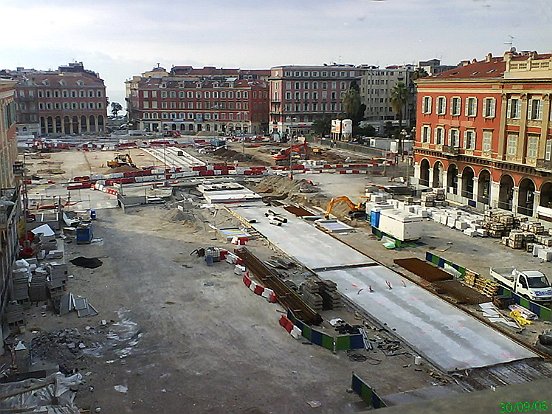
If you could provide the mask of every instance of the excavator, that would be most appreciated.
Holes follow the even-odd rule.
[[[131,167],[136,168],[136,166],[133,162],[131,157],[128,153],[126,154],[118,154],[113,158],[115,159],[107,161],[107,166],[111,168],[117,168],[123,166],[127,166]]]
[[[365,218],[366,214],[365,209],[366,202],[359,202],[357,205],[346,196],[340,196],[331,199],[328,204],[326,210],[324,217],[328,219],[333,208],[337,204],[342,202],[346,203],[350,210],[348,214],[350,218]]]
[[[307,156],[308,144],[305,142],[300,144],[295,145],[282,149],[277,153],[273,155],[273,159],[274,159],[277,165],[285,165],[289,164],[290,157],[294,156],[295,154],[299,154],[299,155],[303,154],[306,159]]]

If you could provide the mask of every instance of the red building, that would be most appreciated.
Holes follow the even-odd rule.
[[[435,188],[445,188],[449,199],[481,208],[501,208],[525,215],[552,218],[552,131],[550,104],[552,92],[552,55],[533,52],[506,52],[503,57],[494,57],[490,54],[482,61],[465,62],[460,66],[431,77],[417,80],[417,129],[414,153],[415,165],[415,179],[419,184]]]
[[[15,98],[17,105],[17,126],[19,134],[48,135],[63,135],[87,133],[102,133],[105,128],[107,117],[107,103],[106,90],[104,82],[97,73],[85,69],[82,63],[78,62],[59,67],[57,71],[42,71],[31,69],[18,68],[14,71],[3,71],[17,81]]]
[[[158,67],[139,76],[134,76],[127,84],[127,107],[130,122],[137,128],[148,131],[162,131],[171,130],[183,133],[195,133],[203,131],[228,134],[234,133],[255,134],[266,132],[268,125],[268,85],[267,81],[270,71],[262,70],[221,69],[210,67],[195,69],[190,66],[174,66],[169,73],[164,68]]]

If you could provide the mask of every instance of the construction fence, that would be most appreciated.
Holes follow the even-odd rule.
[[[498,294],[499,295],[505,298],[512,299],[514,300],[514,302],[536,314],[540,320],[545,321],[552,321],[552,309],[538,304],[527,299],[513,292],[500,284]]]
[[[352,375],[352,380],[351,387],[355,393],[359,395],[363,401],[367,403],[370,407],[375,409],[380,408],[386,407],[386,404],[384,402],[369,385],[353,372]]]
[[[292,311],[288,309],[287,316],[290,321],[301,330],[302,336],[314,344],[327,349],[333,352],[350,350],[355,349],[362,349],[365,347],[362,334],[355,334],[332,336],[321,331],[311,327],[295,317]]]
[[[497,295],[501,296],[508,299],[513,299],[515,303],[529,310],[537,315],[542,321],[552,321],[552,309],[549,308],[529,300],[515,293],[506,287],[499,284]],[[439,267],[445,269],[447,265],[455,269],[464,277],[465,277],[467,273],[476,273],[464,267],[438,256],[428,251],[426,254],[426,261],[430,262]]]
[[[461,278],[465,277],[467,269],[466,268],[448,260],[443,258],[428,251],[427,250],[425,257],[426,261],[432,263],[438,267],[446,270],[448,266],[454,269],[461,274]]]

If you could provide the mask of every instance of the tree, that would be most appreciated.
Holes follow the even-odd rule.
[[[401,159],[404,159],[404,155],[402,137],[401,131],[402,133],[403,110],[407,102],[409,97],[409,93],[407,87],[403,82],[399,82],[393,87],[391,94],[391,104],[394,111],[397,115],[399,121],[399,125],[397,133],[398,143],[398,150],[401,155]]]
[[[115,118],[116,117],[117,117],[119,110],[120,112],[123,108],[121,104],[117,102],[111,102],[111,111]]]
[[[331,117],[326,115],[326,116],[314,120],[312,126],[313,131],[315,134],[323,136],[329,134],[331,130]]]
[[[351,119],[353,124],[353,131],[355,132],[359,124],[364,118],[364,113],[366,109],[366,105],[362,104],[360,94],[360,89],[356,81],[352,81],[350,86],[342,98],[342,104],[345,117]]]

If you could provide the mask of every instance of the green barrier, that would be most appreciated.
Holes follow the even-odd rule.
[[[352,380],[351,387],[355,393],[359,395],[369,406],[375,409],[379,408],[386,407],[385,403],[368,384],[359,377],[353,372],[352,376]]]
[[[513,298],[514,302],[536,314],[540,320],[547,321],[552,321],[552,309],[541,305],[524,298],[513,292],[509,289],[501,285],[499,285],[498,295],[507,298]]]
[[[312,343],[332,351],[334,353],[339,350],[343,350],[360,349],[364,348],[364,341],[361,334],[341,335],[334,337],[311,327],[305,324],[301,321],[297,319],[291,310],[287,310],[287,316],[290,321],[301,329],[303,337]]]
[[[455,269],[461,274],[461,278],[465,277],[467,269],[466,268],[455,263],[445,259],[428,251],[426,253],[426,261],[430,262],[437,266],[441,268],[445,268],[445,264]]]

